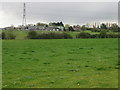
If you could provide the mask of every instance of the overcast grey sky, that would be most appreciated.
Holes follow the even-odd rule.
[[[117,22],[118,20],[118,3],[116,2],[30,2],[32,3],[28,2],[26,4],[27,7],[26,8],[27,11],[26,12],[27,24],[32,23],[43,22],[47,23],[57,21],[62,21],[66,24],[82,24],[98,22]],[[14,25],[20,25],[22,24],[22,20],[23,4],[22,2],[2,2],[2,6],[0,9],[0,21],[3,21],[1,22],[0,23],[0,27],[3,27],[8,26],[13,24]]]

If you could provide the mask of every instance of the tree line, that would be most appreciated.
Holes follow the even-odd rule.
[[[68,33],[66,32],[49,32],[39,33],[36,31],[29,31],[27,35],[24,39],[73,39],[74,37]],[[85,32],[79,32],[78,35],[77,33],[75,37],[76,39],[79,38],[120,38],[120,34],[116,34],[110,33],[112,34],[107,34],[106,30],[100,30],[102,31],[98,34],[92,34]],[[2,39],[16,39],[16,34],[15,36],[14,32],[8,32],[10,33],[2,32],[2,33],[1,37],[2,35]]]
[[[64,25],[62,21],[60,22],[53,22],[48,24],[40,23],[35,24],[38,26],[47,26],[45,27],[52,26],[60,26],[64,27],[64,31],[82,31],[89,30],[93,32],[99,32],[104,29],[105,30],[108,32],[108,31],[119,32],[120,31],[120,27],[115,23],[111,24],[112,25],[108,25],[104,23],[103,23],[98,26],[97,25],[93,25],[92,29],[91,27],[87,27],[86,25],[79,26],[81,25],[76,25],[70,26],[72,25],[66,24]]]
[[[96,25],[96,24],[91,26],[86,24],[87,25],[73,25],[73,26],[68,24],[64,24],[61,20],[61,22],[50,22],[49,24],[43,23],[37,22],[39,23],[33,24],[28,24],[23,28],[26,29],[27,29],[27,27],[31,26],[46,27],[63,27],[63,31],[79,31],[77,32],[82,31],[87,31],[85,30],[95,32],[100,32],[102,30],[106,30],[108,32],[119,32],[120,31],[120,27],[115,23],[108,24],[106,23],[101,23],[100,25]],[[19,27],[10,26],[13,28],[11,29],[17,30],[17,28],[20,29],[18,28],[22,28],[22,26],[17,26]]]

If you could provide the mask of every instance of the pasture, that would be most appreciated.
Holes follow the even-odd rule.
[[[39,40],[4,40],[2,41],[3,47],[2,56],[3,54],[3,59],[2,63],[3,67],[3,88],[117,88],[118,86],[118,71],[119,67],[118,60],[118,39],[48,39],[45,40],[43,39]]]

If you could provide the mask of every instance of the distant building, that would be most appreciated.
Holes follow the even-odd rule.
[[[50,26],[45,29],[47,31],[62,31],[61,27],[55,26]]]
[[[96,26],[92,24],[88,24],[88,22],[85,26],[85,27],[90,28],[96,28]]]
[[[23,28],[26,30],[33,30],[38,31],[36,30],[45,31],[64,31],[64,27],[60,26],[47,26],[49,27],[43,26],[38,26],[34,25],[30,25]]]
[[[43,26],[28,26],[27,25],[26,30],[45,30],[45,27]]]
[[[76,32],[77,31],[81,30],[81,27],[78,25],[74,25],[73,28]]]
[[[58,28],[54,26],[50,26],[46,28],[45,31],[58,31]]]
[[[62,26],[56,26],[58,27],[60,31],[64,31],[64,27]]]
[[[14,26],[11,26],[3,28],[3,30],[8,30],[15,29],[15,27]]]

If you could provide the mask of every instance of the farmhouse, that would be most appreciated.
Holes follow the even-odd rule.
[[[28,26],[27,25],[26,30],[45,30],[46,27],[44,26]]]
[[[11,26],[3,28],[3,30],[7,30],[14,29],[16,28],[14,26]]]
[[[27,25],[26,30],[35,30],[48,31],[63,31],[64,29],[64,27],[58,26],[47,26],[49,27],[43,26],[28,26]]]
[[[81,30],[81,27],[78,25],[74,25],[73,28],[75,31]]]

